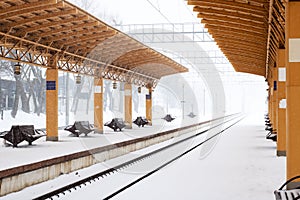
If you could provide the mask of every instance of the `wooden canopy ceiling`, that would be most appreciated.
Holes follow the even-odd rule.
[[[198,12],[198,17],[205,26],[227,58],[238,72],[243,72],[265,76],[267,76],[269,67],[274,67],[276,60],[278,48],[284,48],[285,44],[285,9],[283,0],[187,0],[189,5],[194,5],[194,12]]]
[[[1,58],[8,59],[48,67],[57,67],[62,70],[91,75],[117,80],[124,81],[146,86],[153,86],[157,80],[164,76],[187,71],[187,69],[169,58],[159,53],[137,41],[123,33],[111,27],[84,11],[69,2],[62,0],[0,0],[0,36]]]

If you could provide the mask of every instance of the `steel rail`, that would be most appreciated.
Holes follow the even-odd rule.
[[[143,176],[130,183],[127,185],[116,191],[110,195],[102,199],[104,200],[108,200],[134,185],[139,182],[157,172],[175,161],[179,159],[185,155],[196,149],[200,146],[207,142],[213,138],[219,135],[223,132],[239,122],[241,119],[239,120],[233,124],[232,124],[216,134],[208,138],[202,142],[201,142],[183,153],[179,155],[167,162],[153,170],[149,172]],[[227,122],[223,122],[223,123],[209,129],[203,132],[206,132],[211,129],[223,124]],[[232,120],[231,118],[230,122]]]
[[[178,141],[163,147],[155,150],[143,155],[123,163],[103,171],[90,176],[62,187],[42,195],[34,198],[31,200],[35,200],[54,199],[51,197],[57,196],[58,198],[61,194],[65,195],[66,192],[72,192],[71,189],[76,190],[84,185],[85,186],[93,181],[99,180],[104,177],[110,175],[131,165],[141,161],[153,155],[179,144],[196,137],[201,135],[209,131],[239,117],[239,113],[236,114],[234,114],[206,121],[206,122],[202,124],[208,124],[214,121],[230,117],[230,119],[223,122],[193,135]],[[140,181],[139,179],[135,181],[105,198],[108,199],[114,196]],[[141,180],[149,176],[170,163],[168,162],[158,168],[147,174]],[[222,130],[222,131],[211,137],[200,143],[202,144],[208,141],[214,137],[227,129],[227,128]],[[196,148],[193,147],[190,151]],[[176,158],[179,159],[178,155]],[[187,151],[184,155],[188,153]],[[182,157],[183,155],[179,156]],[[174,161],[176,161],[172,159]]]

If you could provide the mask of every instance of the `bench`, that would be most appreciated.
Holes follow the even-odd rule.
[[[277,133],[275,132],[270,131],[266,136],[266,139],[270,139],[275,142],[277,141]]]
[[[265,123],[270,123],[270,119],[268,115],[266,115],[265,118]]]
[[[272,123],[269,121],[265,121],[265,127],[266,125],[265,130],[272,129]]]
[[[85,134],[85,136],[86,136],[93,131],[94,131],[94,129],[93,125],[92,125],[87,121],[75,121],[73,125],[70,125],[64,128],[64,130],[66,130],[72,133],[74,136],[79,137],[80,134]]]
[[[144,127],[144,125],[149,124],[149,122],[146,118],[139,116],[141,117],[137,117],[133,122],[135,124],[139,127],[141,126]]]
[[[276,142],[277,140],[277,134],[275,129],[273,129],[272,124],[268,116],[269,115],[265,115],[265,127],[266,125],[265,130],[268,131],[269,131],[266,136],[266,139],[271,139],[271,140]]]
[[[287,181],[278,189],[274,191],[275,197],[276,200],[295,200],[300,199],[300,187],[293,189],[288,189],[290,190],[284,189],[283,189],[285,186],[294,180],[299,179],[300,177],[300,176],[295,176]]]
[[[14,146],[12,147],[17,147],[17,145],[23,141],[26,141],[30,144],[28,145],[32,145],[32,142],[40,138],[41,137],[46,136],[46,134],[43,130],[39,129],[34,129],[34,126],[32,125],[13,125],[10,130],[11,131],[5,131],[0,133],[0,137],[9,142]]]
[[[121,132],[123,127],[124,128],[126,126],[122,118],[114,118],[109,122],[105,123],[104,126],[107,126],[114,130],[115,132],[119,129]]]
[[[194,118],[196,115],[192,112],[191,112],[187,115],[191,118]]]
[[[168,122],[170,122],[174,120],[176,118],[174,118],[170,116],[172,115],[168,114],[163,118],[161,118],[167,121]]]

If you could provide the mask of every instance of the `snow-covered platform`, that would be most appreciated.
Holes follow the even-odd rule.
[[[262,199],[274,199],[273,191],[279,187],[285,180],[285,157],[276,157],[276,143],[265,139],[266,133],[264,129],[263,115],[253,117],[249,116],[234,126],[224,132],[217,138],[216,142],[209,151],[205,150],[205,146],[190,153],[180,159],[171,165],[161,170],[116,196],[114,199],[175,199],[227,199],[236,200],[241,199],[245,200]],[[178,122],[173,124],[167,123],[163,126],[162,125],[142,128],[135,127],[131,130],[126,130],[123,132],[114,132],[108,129],[104,135],[92,135],[88,137],[77,138],[69,137],[67,132],[60,131],[60,142],[48,142],[41,140],[32,146],[22,145],[18,148],[4,147],[0,148],[1,153],[6,153],[11,156],[1,157],[1,166],[3,170],[7,166],[14,166],[28,162],[36,162],[37,158],[42,159],[49,158],[64,154],[106,145],[151,134],[180,127],[185,123]],[[91,192],[86,198],[94,199]],[[26,159],[18,154],[28,155]],[[22,191],[19,192],[22,197]]]
[[[48,142],[45,138],[35,141],[34,145],[29,145],[26,141],[19,143],[17,149],[11,146],[7,146],[4,142],[0,149],[0,153],[7,156],[0,157],[0,196],[25,188],[25,187],[55,178],[63,174],[67,174],[73,171],[81,169],[128,153],[134,151],[168,140],[186,132],[196,131],[199,126],[193,126],[187,129],[182,127],[186,127],[187,125],[198,124],[199,120],[191,118],[181,119],[179,117],[170,123],[160,118],[153,120],[153,125],[139,128],[133,124],[133,128],[124,130],[120,132],[115,132],[107,127],[105,127],[104,134],[91,133],[86,136],[74,137],[70,132],[63,130],[59,131],[59,142]]]
[[[249,116],[219,136],[216,145],[209,153],[204,156],[200,148],[183,157],[175,163],[162,170],[136,185],[130,189],[119,194],[115,199],[125,200],[140,199],[148,200],[155,199],[171,199],[175,200],[186,199],[193,200],[202,199],[247,200],[262,199],[266,200],[270,199],[274,199],[274,190],[278,188],[281,184],[285,182],[285,157],[276,157],[276,143],[265,139],[265,135],[263,115]]]
[[[120,131],[115,132],[111,129],[105,126],[104,129],[104,134],[97,134],[91,133],[86,136],[74,137],[70,136],[70,132],[63,130],[59,130],[59,142],[52,142],[46,141],[46,136],[34,142],[31,146],[25,141],[19,144],[17,148],[13,148],[12,146],[6,146],[3,139],[0,139],[0,155],[6,155],[0,157],[0,171],[3,170],[44,160],[88,150],[114,144],[121,142],[156,134],[161,132],[175,129],[184,126],[199,123],[198,119],[187,118],[184,120],[177,118],[175,120],[169,123],[162,119],[155,119],[153,122],[153,126],[138,127],[134,124],[132,125],[132,129],[123,129],[120,133]],[[207,120],[204,119],[200,121]]]

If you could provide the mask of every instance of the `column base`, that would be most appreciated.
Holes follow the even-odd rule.
[[[46,139],[46,141],[58,141],[58,136],[47,136]]]
[[[103,134],[105,132],[102,130],[98,129],[94,129],[94,133],[97,134]]]
[[[132,129],[132,125],[127,125],[126,124],[125,129]]]
[[[300,182],[290,182],[292,183],[288,183],[286,187],[288,190],[298,188],[300,187]]]
[[[277,151],[277,155],[278,157],[282,156],[286,157],[286,151]]]

